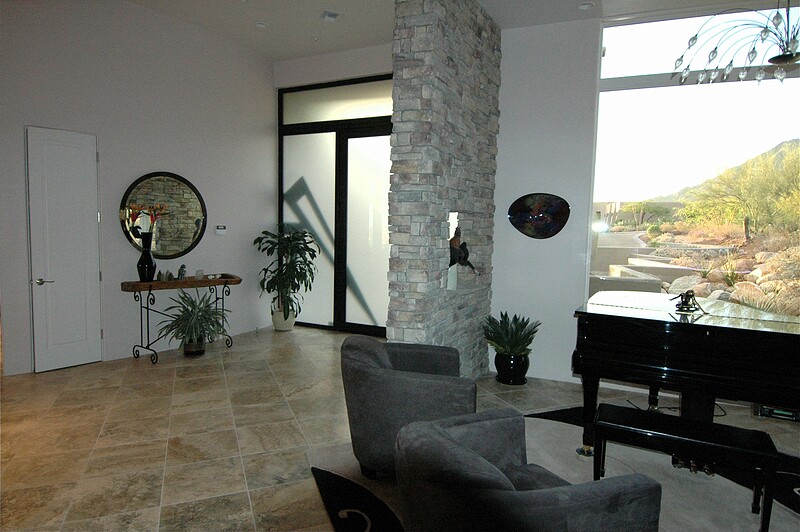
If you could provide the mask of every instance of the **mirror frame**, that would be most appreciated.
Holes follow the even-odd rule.
[[[190,244],[190,245],[180,252],[169,254],[158,253],[154,251],[152,252],[153,258],[167,260],[177,258],[187,254],[196,247],[203,237],[207,226],[208,215],[205,203],[202,196],[196,187],[184,177],[174,173],[162,171],[148,173],[142,176],[137,179],[128,187],[123,196],[120,205],[120,211],[126,208],[131,193],[142,183],[149,179],[157,177],[168,177],[176,180],[187,186],[198,199],[203,215],[202,223],[198,235]],[[140,253],[143,249],[135,240],[127,228],[124,220],[120,219],[120,224],[127,239]]]

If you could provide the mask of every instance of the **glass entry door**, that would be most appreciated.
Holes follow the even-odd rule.
[[[389,259],[388,198],[390,179],[390,141],[391,123],[378,127],[339,127],[332,132],[284,135],[282,145],[282,221],[288,225],[307,229],[316,237],[321,253],[316,262],[318,272],[311,291],[303,295],[302,310],[297,320],[301,323],[366,334],[384,334],[388,311],[388,267]]]
[[[343,316],[336,316],[349,326],[366,326],[385,327],[389,306],[388,277],[390,249],[388,223],[388,197],[390,181],[390,137],[386,135],[347,139],[347,210],[346,267],[344,309]]]

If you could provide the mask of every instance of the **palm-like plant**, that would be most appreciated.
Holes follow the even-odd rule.
[[[312,263],[320,251],[311,233],[303,229],[286,232],[284,226],[279,226],[279,233],[263,231],[261,236],[254,239],[254,245],[262,252],[275,257],[269,265],[261,270],[260,286],[263,292],[275,293],[272,302],[273,311],[282,312],[284,319],[288,319],[290,314],[299,315],[301,308],[300,302],[302,298],[300,291],[309,292],[318,268]]]
[[[181,346],[191,343],[203,343],[207,340],[210,342],[215,340],[218,336],[225,334],[228,322],[226,314],[227,310],[217,306],[216,301],[209,292],[201,296],[198,289],[195,289],[197,296],[196,298],[183,290],[179,291],[177,298],[170,298],[175,304],[166,308],[164,312],[168,317],[160,322],[159,335],[179,340]]]
[[[527,355],[531,352],[530,346],[536,335],[541,324],[538,320],[532,323],[526,318],[515,315],[510,319],[507,312],[501,312],[499,320],[489,315],[485,320],[483,326],[484,337],[499,355]]]

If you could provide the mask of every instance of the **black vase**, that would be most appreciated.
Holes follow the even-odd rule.
[[[140,281],[144,281],[148,282],[154,279],[156,271],[156,264],[151,253],[152,237],[152,232],[141,232],[140,235],[143,251],[137,263],[137,269]]]
[[[495,379],[500,383],[508,385],[524,385],[527,381],[526,375],[530,364],[528,355],[511,355],[498,353],[495,357],[495,365],[498,373]]]

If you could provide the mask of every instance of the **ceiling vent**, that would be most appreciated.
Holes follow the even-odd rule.
[[[327,22],[331,23],[336,21],[340,15],[341,14],[336,12],[330,11],[324,11],[320,14],[320,18],[323,22]]]

